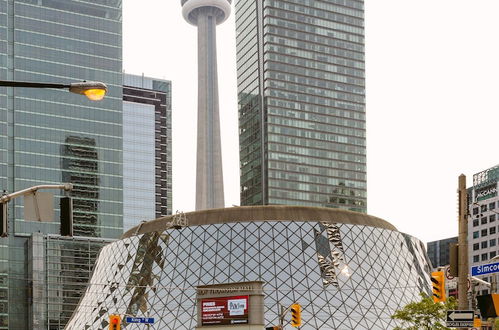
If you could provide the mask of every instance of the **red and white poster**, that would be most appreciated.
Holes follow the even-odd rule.
[[[248,318],[249,296],[234,296],[232,297],[210,298],[201,300],[201,312],[202,324],[203,326],[212,325],[225,325],[248,324]]]

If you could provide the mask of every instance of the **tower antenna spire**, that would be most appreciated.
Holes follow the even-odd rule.
[[[197,156],[196,179],[196,210],[199,210],[224,207],[223,175],[222,166],[219,108],[216,48],[216,25],[220,24],[228,18],[231,10],[231,0],[181,0],[183,17],[191,24],[197,26],[198,32],[198,108],[197,131]]]

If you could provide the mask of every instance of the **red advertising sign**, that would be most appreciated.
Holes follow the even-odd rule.
[[[201,300],[201,310],[202,326],[215,325],[225,325],[248,324],[248,318],[249,296],[234,296],[230,297],[210,298]]]

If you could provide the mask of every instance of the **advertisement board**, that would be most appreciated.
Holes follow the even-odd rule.
[[[202,326],[217,325],[225,325],[248,324],[249,296],[245,296],[238,296],[202,299],[201,302],[201,316]]]

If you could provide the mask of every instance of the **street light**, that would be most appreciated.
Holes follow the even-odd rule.
[[[84,95],[89,99],[93,101],[98,101],[103,99],[107,91],[107,85],[101,82],[88,81],[66,84],[44,83],[30,82],[8,81],[0,80],[0,86],[5,87],[14,87],[37,88],[44,88],[67,89],[73,93]]]

